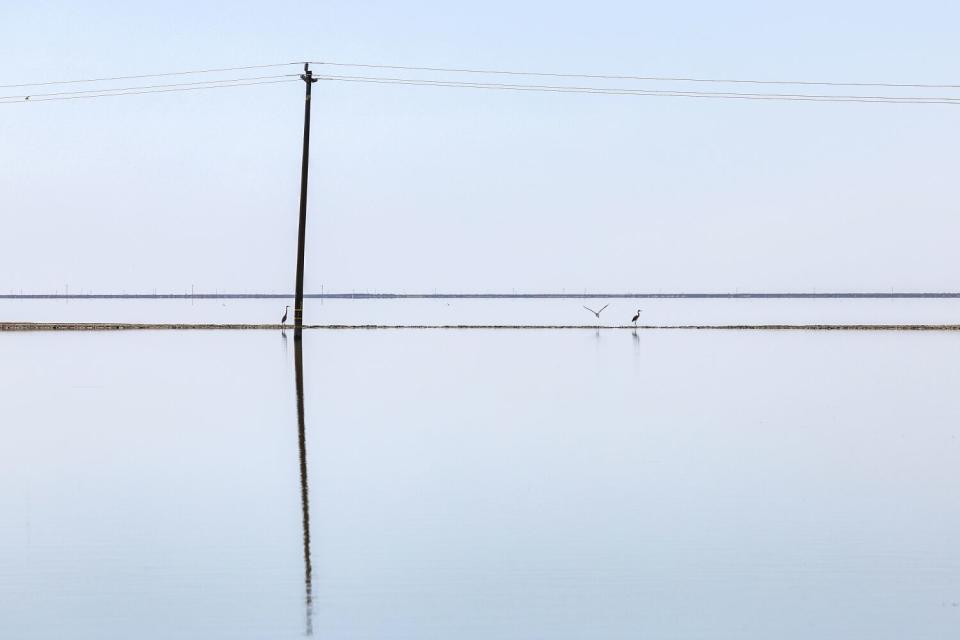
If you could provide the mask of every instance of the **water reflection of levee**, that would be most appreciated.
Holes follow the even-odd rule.
[[[310,525],[307,460],[305,430],[302,340],[298,337],[294,338],[294,353],[297,407],[300,480],[302,515],[303,547],[304,564],[305,612],[306,635],[313,635],[312,619],[313,611],[311,546],[310,539]]]

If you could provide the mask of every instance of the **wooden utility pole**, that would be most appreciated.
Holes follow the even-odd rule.
[[[305,235],[309,156],[310,116],[311,112],[311,88],[313,83],[317,81],[309,68],[309,63],[304,63],[304,73],[299,77],[305,82],[306,88],[305,99],[302,168],[298,234],[298,247],[296,271],[295,299],[294,312],[294,340],[300,340],[302,335],[303,311],[303,295]]]

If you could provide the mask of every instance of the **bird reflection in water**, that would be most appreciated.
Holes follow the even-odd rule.
[[[306,635],[313,635],[312,619],[313,611],[312,578],[312,569],[310,539],[310,527],[308,481],[306,444],[305,431],[303,369],[302,340],[298,335],[294,337],[294,351],[298,428],[298,434],[302,515],[305,597],[306,619]]]

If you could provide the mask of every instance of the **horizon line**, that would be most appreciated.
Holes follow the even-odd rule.
[[[913,299],[934,298],[949,299],[960,298],[960,292],[942,292],[930,291],[876,292],[815,291],[809,292],[625,292],[618,293],[598,292],[569,293],[565,292],[500,293],[496,292],[476,293],[405,293],[383,292],[379,293],[359,292],[325,293],[304,293],[304,299],[536,299],[828,299],[832,298],[871,299]],[[294,293],[232,293],[201,293],[38,293],[0,294],[0,299],[200,299],[295,299]]]

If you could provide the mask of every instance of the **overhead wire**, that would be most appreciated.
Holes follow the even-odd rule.
[[[0,100],[24,98],[28,96],[32,99],[38,99],[42,97],[83,94],[90,94],[140,89],[165,88],[170,87],[211,85],[244,81],[251,81],[284,78],[297,78],[299,74],[281,74],[268,76],[255,76],[236,78],[178,83],[150,85],[144,85],[129,87],[120,87],[54,92],[48,93],[12,95],[0,96]]]
[[[643,81],[666,82],[716,83],[774,85],[800,85],[850,87],[922,88],[927,89],[960,89],[960,84],[918,83],[814,81],[810,80],[777,80],[734,78],[715,78],[684,76],[659,76],[565,73],[492,69],[367,64],[329,61],[310,61],[310,64],[333,66],[377,69],[494,75],[512,75],[521,76]]]
[[[136,87],[120,89],[106,89],[99,93],[83,93],[79,92],[67,95],[53,94],[46,96],[40,95],[36,99],[32,96],[12,100],[0,98],[0,104],[24,104],[30,102],[38,102],[81,99],[87,99],[156,93],[161,93],[219,89],[257,85],[296,82],[300,78],[280,77],[282,79],[262,80],[247,82],[241,80],[235,81],[222,81],[230,84],[205,84],[200,86],[166,85],[159,85],[140,90]]]
[[[960,104],[960,97],[940,96],[757,92],[725,91],[708,91],[679,88],[661,89],[634,87],[616,87],[521,83],[508,83],[446,79],[327,74],[314,75],[318,80],[343,82],[488,90],[609,95],[779,101],[880,103],[899,104]],[[926,88],[957,89],[960,85],[944,84],[798,81],[649,76],[554,73],[493,69],[383,65],[325,61],[317,61],[312,64],[331,66],[428,72],[459,73],[579,79],[727,83],[766,85],[796,85],[846,87]],[[0,104],[120,96],[220,88],[297,81],[298,73],[252,76],[175,83],[89,89],[66,90],[36,94],[0,95]],[[0,89],[106,82],[283,67],[308,63],[289,62],[282,63],[188,70],[148,74],[2,85]]]
[[[664,90],[578,86],[487,83],[459,81],[367,76],[349,76],[325,74],[314,76],[320,80],[363,83],[462,88],[513,91],[536,91],[540,92],[673,97],[756,100],[883,103],[906,104],[945,104],[960,105],[960,97],[953,97],[854,95],[757,93],[688,91],[678,90]]]
[[[287,62],[281,63],[202,69],[134,75],[64,80],[0,85],[0,89],[20,88],[52,85],[118,81],[187,75],[227,72],[280,67],[305,64],[302,62]]]

